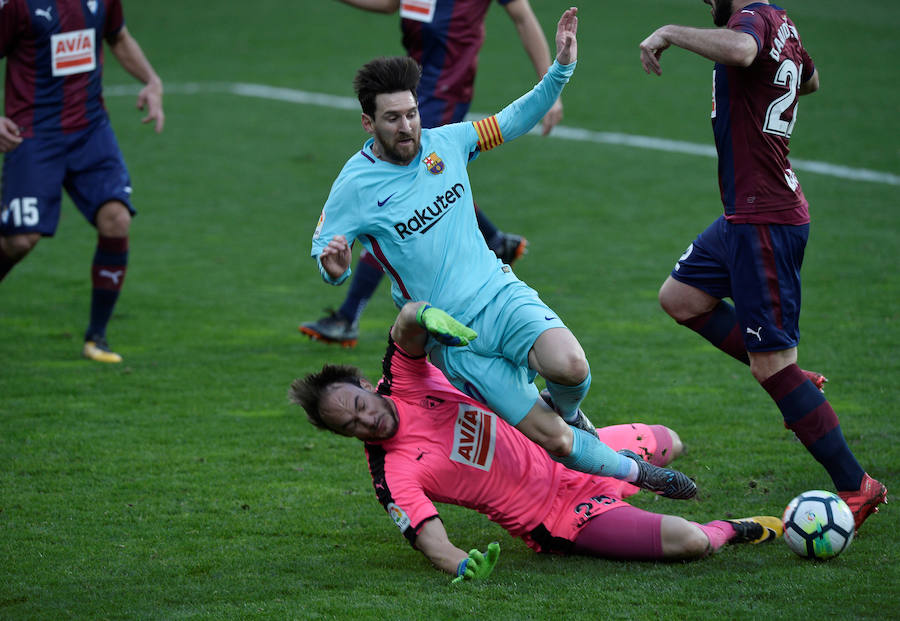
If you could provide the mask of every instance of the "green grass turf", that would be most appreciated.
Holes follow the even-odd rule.
[[[357,113],[217,93],[177,94],[166,97],[167,128],[160,137],[140,125],[130,95],[106,98],[132,174],[139,217],[134,221],[128,280],[108,334],[126,362],[109,368],[79,360],[95,235],[67,200],[57,238],[46,240],[0,284],[0,567],[0,618],[211,618],[396,619],[691,618],[895,618],[900,614],[896,508],[893,503],[869,521],[847,553],[828,563],[803,562],[781,544],[726,549],[711,559],[691,564],[641,564],[536,555],[478,514],[441,506],[450,539],[465,549],[499,539],[504,551],[491,581],[454,588],[403,540],[375,500],[359,444],[312,428],[284,396],[290,381],[328,361],[354,363],[375,379],[393,310],[384,283],[362,319],[359,347],[344,351],[304,340],[295,325],[340,302],[345,291],[324,286],[308,256],[310,236],[331,183],[345,160],[364,140]],[[780,512],[789,499],[805,489],[831,488],[825,473],[782,426],[776,408],[744,369],[668,319],[656,305],[656,289],[688,242],[719,213],[714,159],[530,136],[487,154],[470,167],[477,199],[500,227],[527,235],[532,250],[515,269],[565,319],[587,351],[595,380],[584,408],[600,425],[637,420],[673,426],[690,448],[679,467],[698,479],[700,500],[682,503],[640,495],[635,505],[696,520]],[[898,187],[800,172],[814,219],[804,270],[801,364],[829,375],[828,396],[862,465],[894,489],[899,489],[898,411]],[[401,52],[396,18],[360,13],[336,2],[223,1],[211,3],[126,2],[127,22],[167,84],[247,82],[348,96],[354,69],[375,55]],[[787,4],[822,75],[822,91],[803,100],[791,156],[899,174],[897,87],[889,63],[900,51],[894,31],[900,12],[894,4],[826,1]],[[700,2],[657,1],[582,6],[579,68],[565,93],[566,125],[712,144],[708,119],[710,63],[679,50],[665,52],[661,79],[641,73],[637,45],[656,25],[673,21],[707,27],[709,18]],[[492,112],[529,88],[533,73],[501,8],[491,10],[473,110]],[[537,0],[532,2],[549,34],[564,5]],[[130,85],[132,81],[110,60],[105,84]]]

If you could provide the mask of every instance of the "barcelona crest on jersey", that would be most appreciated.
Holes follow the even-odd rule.
[[[434,152],[433,152],[422,160],[429,172],[435,175],[441,174],[445,170],[445,165],[441,158]]]

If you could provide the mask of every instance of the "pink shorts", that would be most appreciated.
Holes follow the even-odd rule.
[[[573,544],[583,528],[598,516],[617,508],[631,506],[622,500],[638,492],[639,488],[626,482],[609,477],[591,475],[571,470],[565,470],[559,490],[550,511],[538,528],[522,537],[530,547],[538,551],[563,553],[572,551]],[[632,423],[598,429],[598,435],[603,442],[615,450],[630,449],[656,465],[663,466],[671,462],[673,457],[671,453],[672,443],[670,434],[664,426]]]

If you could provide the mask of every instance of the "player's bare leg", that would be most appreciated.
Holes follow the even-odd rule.
[[[40,233],[26,233],[2,237],[0,237],[0,282],[8,274],[10,270],[30,252],[37,244],[41,237]]]
[[[568,423],[591,434],[595,433],[595,427],[579,407],[590,385],[590,369],[583,350],[574,335],[566,328],[557,327],[546,330],[540,334],[529,353],[529,366],[545,379],[547,386],[546,395],[542,394],[543,400]]]

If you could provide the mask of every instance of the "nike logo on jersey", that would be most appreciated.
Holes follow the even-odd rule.
[[[35,15],[38,16],[45,17],[48,21],[52,21],[52,5],[44,9],[35,9]]]
[[[385,199],[383,201],[379,200],[377,200],[378,207],[382,207],[397,193],[395,192],[390,195]]]
[[[761,326],[755,331],[750,328],[746,328],[746,332],[747,334],[751,334],[757,337],[760,342],[761,342],[761,336],[762,326]]]
[[[544,319],[547,321],[551,321],[557,318],[553,316],[544,316]]]
[[[755,12],[751,10],[747,10],[745,9],[740,12],[742,13],[747,13],[745,14],[755,15]]]

